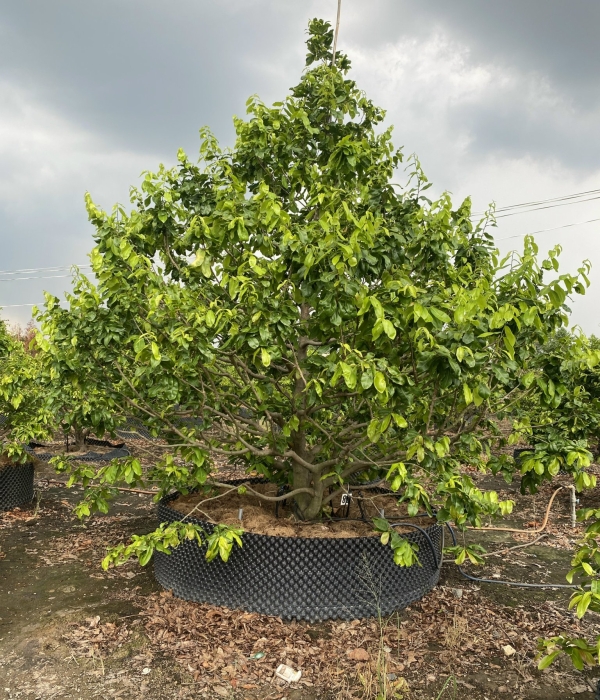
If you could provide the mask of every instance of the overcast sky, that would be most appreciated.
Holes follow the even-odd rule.
[[[128,200],[129,185],[138,184],[141,171],[175,163],[179,146],[191,155],[198,152],[198,128],[208,124],[224,144],[232,144],[232,114],[244,115],[246,97],[255,93],[268,102],[281,98],[298,80],[304,64],[306,24],[312,16],[334,19],[337,0],[50,0],[0,0],[0,271],[86,263],[93,242],[82,199],[87,190],[104,209]],[[339,47],[350,55],[357,83],[386,111],[397,143],[408,154],[416,152],[437,193],[449,189],[458,200],[471,193],[477,212],[493,201],[502,206],[600,188],[600,51],[597,38],[600,27],[599,0],[506,0],[491,2],[476,0],[343,0]],[[589,332],[600,333],[600,221],[536,235],[542,250],[561,243],[563,268],[574,270],[586,256],[593,262],[592,285],[586,297],[575,300],[573,320]],[[600,199],[499,220],[496,237],[503,252],[522,245],[518,234],[600,218]],[[65,271],[0,275],[0,304],[4,318],[25,323],[31,307],[14,305],[41,303],[44,288],[61,296],[70,279],[15,279],[19,277],[63,275]]]

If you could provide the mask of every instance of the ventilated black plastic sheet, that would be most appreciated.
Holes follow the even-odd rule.
[[[218,559],[209,563],[205,559],[205,550],[192,541],[186,541],[169,554],[155,553],[155,575],[160,584],[180,598],[250,611],[313,622],[329,619],[355,619],[390,613],[403,608],[421,597],[435,586],[439,579],[443,541],[443,528],[435,523],[423,532],[416,530],[403,536],[418,544],[421,566],[401,567],[394,564],[391,549],[382,545],[378,537],[361,537],[340,539],[279,537],[249,533],[243,534],[243,548],[235,546],[228,563]],[[169,506],[176,493],[159,502],[158,515],[160,522],[174,522],[183,516]],[[187,521],[202,525],[207,532],[212,532],[212,524],[188,517]]]
[[[92,446],[112,447],[113,449],[105,453],[94,452],[92,449],[88,453],[78,455],[74,458],[70,453],[65,453],[65,457],[74,459],[74,461],[93,462],[109,462],[113,459],[130,456],[130,451],[125,447],[125,443],[114,444],[108,441],[91,438],[87,438],[86,444]],[[33,449],[46,446],[40,443],[31,442],[24,448],[42,462],[49,463],[52,458],[58,455],[54,453],[35,453]]]
[[[25,504],[31,501],[34,495],[34,469],[33,464],[29,464],[4,466],[0,470],[0,511],[5,511]]]

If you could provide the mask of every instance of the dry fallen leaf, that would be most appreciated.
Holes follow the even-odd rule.
[[[417,661],[415,654],[412,652],[408,652],[405,661],[405,666],[409,666]]]
[[[358,661],[367,661],[371,658],[369,654],[364,648],[357,648],[347,652],[347,657],[353,660]]]

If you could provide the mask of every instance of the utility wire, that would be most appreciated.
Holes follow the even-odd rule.
[[[512,205],[508,205],[498,208],[497,211],[503,211],[505,210],[538,205],[547,203],[573,199],[589,195],[600,194],[600,189],[597,189],[553,198],[550,198],[528,202]]]
[[[58,271],[69,270],[73,267],[88,268],[92,266],[89,264],[84,264],[80,265],[59,266],[53,267],[44,267],[24,269],[10,270],[0,270],[1,275],[15,274],[26,273],[34,273],[48,271]]]
[[[541,206],[534,208],[523,210],[513,211],[509,211],[505,213],[502,213],[495,217],[498,219],[516,215],[535,212],[569,205],[582,203],[600,199],[600,196],[595,196],[590,198],[553,204],[549,204],[545,206]]]
[[[40,276],[18,277],[9,279],[0,279],[0,282],[11,282],[23,280],[48,279],[52,279],[73,277],[73,274],[68,274],[66,275],[62,275]]]
[[[591,201],[600,198],[600,189],[596,189],[558,197],[539,200],[500,207],[495,210],[495,214],[499,214],[501,216],[505,216],[510,214],[525,213],[529,211],[537,211],[540,209],[550,208],[541,205],[553,204],[556,206],[564,206],[581,202]],[[485,212],[472,214],[473,218],[483,216]],[[581,198],[586,197],[586,199]]]
[[[593,190],[585,191],[578,193],[552,198],[540,200],[513,205],[508,205],[499,209],[501,210],[520,207],[531,206],[545,203],[571,199],[580,197],[592,194],[596,194],[600,193],[600,189],[595,189]]]
[[[39,304],[22,304],[4,305],[0,304],[0,310],[7,308],[29,307],[37,306]]]
[[[596,218],[585,221],[567,224],[555,227],[549,228],[527,233],[519,234],[497,239],[495,240],[500,241],[507,240],[522,237],[529,235],[535,235],[541,233],[549,232],[570,227],[579,226],[594,222],[600,221],[600,218]]]

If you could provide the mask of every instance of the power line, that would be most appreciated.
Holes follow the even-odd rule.
[[[600,194],[600,189],[593,189],[595,190],[584,191],[577,193],[539,200],[532,201],[498,207],[495,211],[498,212],[502,212],[507,210],[525,207],[536,206],[549,203],[577,199],[586,196]]]
[[[0,310],[7,308],[29,307],[37,306],[39,304],[22,304],[2,305],[0,303]]]
[[[600,194],[600,189],[596,189],[594,190],[586,191],[569,195],[528,202],[512,205],[508,205],[498,208],[497,211],[502,211],[519,207],[533,206],[546,203],[572,199],[593,194]]]
[[[89,264],[84,264],[82,265],[56,266],[57,267],[44,267],[24,269],[10,270],[0,270],[0,274],[4,275],[11,274],[30,273],[34,273],[48,271],[56,271],[69,270],[73,267],[88,268],[92,266]]]
[[[519,213],[526,213],[530,211],[537,211],[541,209],[550,208],[542,205],[565,206],[594,200],[600,198],[600,188],[573,194],[539,200],[504,206],[496,209],[494,214],[499,214],[498,218]],[[482,212],[471,215],[473,218],[483,216],[486,212]]]
[[[49,279],[64,278],[73,277],[73,274],[69,274],[65,275],[40,276],[19,277],[10,279],[0,279],[0,282],[11,282],[23,280]]]
[[[497,216],[495,218],[499,219],[520,214],[536,212],[538,211],[560,207],[592,201],[600,199],[600,196],[596,196],[590,198],[573,201],[568,201],[560,203],[554,204],[548,204],[548,205],[524,210],[512,211],[508,211]]]
[[[600,221],[600,218],[596,218],[585,221],[567,224],[555,227],[549,228],[527,233],[519,234],[497,239],[495,240],[500,241],[507,240],[522,237],[529,235],[534,235],[538,234],[557,230],[565,228],[583,225],[594,222]]]

